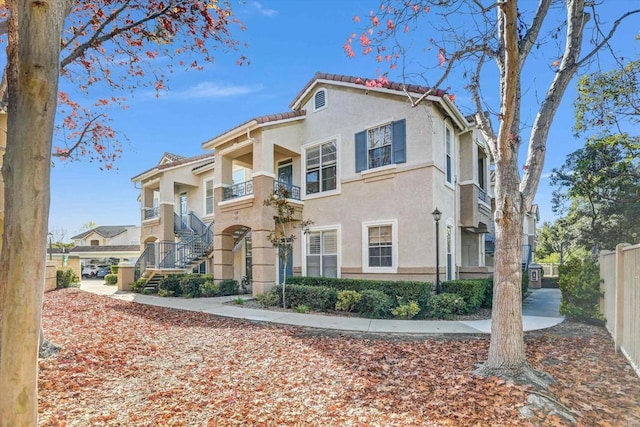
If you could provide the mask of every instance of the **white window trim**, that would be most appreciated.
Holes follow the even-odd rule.
[[[445,246],[444,250],[445,260],[445,280],[452,280],[456,280],[456,249],[456,241],[457,237],[453,219],[449,217],[446,221],[445,230]],[[449,275],[447,259],[448,252],[447,251],[447,236],[446,232],[449,227],[452,231],[451,236],[451,247],[452,263],[452,267],[453,271],[449,279]]]
[[[330,137],[314,141],[301,145],[302,151],[301,184],[301,201],[309,200],[341,194],[341,150],[340,135],[335,135]],[[336,145],[336,188],[332,190],[308,195],[306,191],[307,154],[307,150],[331,141],[335,141]]]
[[[366,158],[367,168],[359,173],[364,173],[362,172],[371,171],[376,172],[397,164],[393,162],[393,151],[394,147],[393,142],[393,125],[395,121],[392,119],[388,119],[390,120],[383,121],[373,125],[370,125],[364,128],[366,139]],[[369,168],[369,153],[370,149],[369,144],[368,131],[372,129],[383,127],[391,124],[392,133],[391,144],[392,158],[392,162],[388,164],[372,168]]]
[[[327,108],[328,106],[328,92],[326,88],[321,88],[314,92],[314,93],[311,100],[313,105],[312,110],[314,112],[320,111]],[[316,107],[316,101],[315,103],[316,94],[320,92],[324,92],[325,94],[325,101],[324,106],[317,108]]]
[[[362,269],[363,273],[397,273],[398,265],[398,255],[399,251],[398,242],[398,221],[397,218],[393,219],[370,221],[362,222]],[[369,258],[368,229],[372,226],[379,226],[383,225],[392,225],[392,267],[369,267]]]
[[[214,178],[211,177],[203,179],[203,203],[202,216],[205,217],[210,217],[214,215],[215,209],[215,195]],[[213,201],[213,207],[212,205],[213,211],[210,213],[206,212],[207,202],[207,182],[208,182],[211,181],[212,188],[213,194],[214,192]]]
[[[308,232],[314,232],[331,231],[335,230],[337,233],[337,278],[341,278],[341,264],[342,254],[341,231],[341,224],[332,225],[313,227],[308,228]],[[306,260],[307,256],[307,243],[308,237],[307,233],[302,233],[302,237],[301,241],[302,247],[302,276],[307,276],[307,264]]]
[[[453,189],[455,181],[455,134],[452,127],[445,121],[444,140],[444,171],[445,185]],[[451,160],[451,181],[447,181],[447,151],[446,140],[447,130],[448,128],[451,140],[450,154]]]

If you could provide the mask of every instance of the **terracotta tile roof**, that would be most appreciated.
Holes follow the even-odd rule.
[[[290,104],[290,108],[294,108],[297,102],[305,93],[310,88],[319,80],[325,80],[360,85],[367,89],[376,89],[372,87],[368,87],[366,83],[370,81],[378,81],[375,79],[351,76],[318,72],[314,76],[296,96]],[[383,83],[381,88],[395,90],[402,92],[405,88],[408,92],[419,93],[427,93],[431,88],[424,86],[411,84],[407,85],[397,82],[387,81]],[[433,89],[433,95],[440,97],[446,94],[446,91],[439,89]]]
[[[250,119],[240,124],[217,135],[202,143],[201,145],[203,145],[237,129],[240,129],[245,127],[254,121],[258,124],[266,124],[272,122],[306,116],[306,110],[298,110],[296,111],[291,111],[260,116]]]
[[[185,159],[185,157],[183,156],[168,152],[166,152],[162,155],[161,159],[166,158],[173,162],[178,161]]]
[[[213,159],[214,155],[213,152],[203,154],[199,155],[187,158],[187,157],[180,156],[174,155],[180,158],[169,163],[163,164],[159,164],[149,169],[142,172],[131,178],[133,182],[137,178],[155,170],[159,171],[165,169],[174,167],[204,159],[211,158]],[[162,157],[163,158],[169,153],[164,153]]]

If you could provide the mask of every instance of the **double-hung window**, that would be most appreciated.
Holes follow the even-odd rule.
[[[397,236],[397,220],[390,220],[386,221],[376,221],[363,223],[363,271],[372,273],[379,272],[396,272],[397,268],[397,253],[398,249]]]
[[[312,277],[338,277],[338,264],[337,260],[338,246],[338,235],[337,230],[333,230],[313,231],[308,233],[307,237],[306,258],[306,275]]]
[[[406,162],[406,122],[405,119],[388,123],[374,127],[369,128],[355,135],[356,165],[356,172],[380,167],[388,165]]]
[[[336,176],[337,168],[336,140],[320,144],[306,150],[306,195],[335,190],[337,181]]]
[[[204,215],[212,215],[214,212],[214,196],[213,179],[205,180],[205,192],[204,196],[205,200],[205,204]]]

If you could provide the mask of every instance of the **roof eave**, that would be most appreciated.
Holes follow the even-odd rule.
[[[221,144],[226,142],[232,139],[236,138],[244,133],[249,132],[258,128],[259,126],[258,122],[254,119],[253,119],[230,130],[214,138],[204,142],[201,145],[202,148],[206,150],[211,150],[215,148]]]

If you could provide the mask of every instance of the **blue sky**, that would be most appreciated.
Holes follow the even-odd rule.
[[[175,72],[167,83],[171,90],[159,98],[145,88],[137,92],[130,101],[128,110],[112,109],[113,127],[126,135],[129,141],[122,156],[111,171],[101,171],[97,164],[85,161],[57,162],[52,172],[49,230],[65,230],[67,239],[78,233],[83,224],[92,221],[98,225],[140,224],[140,207],[137,201],[138,192],[130,178],[154,166],[165,151],[187,156],[202,154],[200,143],[253,117],[286,111],[292,99],[317,71],[375,78],[378,65],[372,57],[347,58],[342,47],[347,37],[363,28],[352,21],[355,14],[364,17],[379,4],[377,0],[271,0],[236,2],[232,1],[235,11],[248,29],[238,37],[250,45],[244,52],[251,62],[250,66],[235,66],[236,54],[217,53],[215,64],[206,66],[204,71]],[[564,163],[565,155],[581,147],[581,142],[572,137],[574,82],[569,89],[551,129],[544,173],[536,200],[540,207],[542,220],[552,220],[548,172]],[[623,25],[613,42],[618,52],[628,57],[637,57],[640,52],[640,43],[632,39],[640,30],[640,18],[634,18]],[[531,58],[528,72],[538,77],[527,89],[527,95],[534,99],[547,89],[542,83],[553,74],[545,57]],[[469,112],[470,105],[460,82],[454,80],[447,83],[457,95],[456,101],[464,112]],[[536,106],[534,101],[523,104],[523,121],[531,123],[536,109],[528,110],[528,105]],[[632,3],[625,0],[606,0],[621,7],[607,10],[614,12]],[[89,94],[89,100],[105,94],[97,92]],[[391,74],[389,79],[401,81],[400,76]],[[601,65],[606,69],[608,64],[603,58]]]

